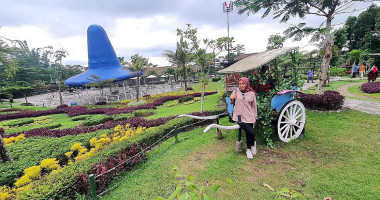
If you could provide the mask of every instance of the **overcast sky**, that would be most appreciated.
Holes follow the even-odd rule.
[[[132,54],[139,53],[144,57],[148,57],[149,61],[160,66],[170,65],[160,54],[165,50],[174,50],[178,38],[175,33],[177,28],[185,29],[187,24],[192,24],[192,28],[198,28],[199,38],[215,39],[219,37],[227,36],[227,18],[222,8],[223,1],[217,0],[91,0],[0,0],[0,36],[15,40],[26,40],[31,48],[43,47],[49,45],[57,49],[66,49],[70,54],[63,60],[63,64],[76,64],[87,65],[87,29],[89,25],[94,24],[102,25],[108,35],[117,55],[128,60]],[[230,36],[235,37],[235,44],[244,44],[247,53],[265,51],[268,37],[277,33],[281,34],[289,25],[300,23],[301,19],[293,19],[286,24],[281,24],[270,16],[262,19],[260,13],[255,15],[237,14],[237,8],[230,15]],[[322,17],[315,17],[309,16],[306,21],[311,25],[318,26],[326,19]],[[361,12],[354,12],[334,18],[333,23],[338,24],[344,22],[348,16],[356,16]],[[295,43],[290,40],[285,42],[285,46],[296,46],[303,47],[307,45],[307,40]],[[361,9],[369,6],[371,3],[354,3],[351,8]],[[310,50],[309,46],[300,50]]]

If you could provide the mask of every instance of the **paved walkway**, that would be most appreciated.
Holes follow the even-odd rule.
[[[343,107],[356,110],[363,112],[380,116],[380,103],[369,101],[360,100],[345,98],[345,103],[344,101]],[[354,84],[350,84],[337,88],[338,92],[345,96],[350,96],[355,97],[366,98],[370,100],[373,99],[377,99],[378,101],[378,98],[374,97],[369,97],[361,96],[349,93],[348,90],[349,87],[362,84],[363,83],[352,83]],[[304,91],[311,87],[317,84],[318,84],[319,80],[315,80],[314,83],[306,83],[303,87]],[[343,80],[347,80],[350,78],[335,77],[330,80],[333,81]]]

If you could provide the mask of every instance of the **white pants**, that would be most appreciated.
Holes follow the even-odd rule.
[[[363,77],[364,71],[359,71],[360,75],[360,79],[364,78]]]

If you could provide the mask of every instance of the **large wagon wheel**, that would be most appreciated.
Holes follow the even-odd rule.
[[[299,136],[302,132],[304,128],[306,119],[306,114],[304,105],[299,101],[295,100],[293,100],[286,104],[284,108],[281,111],[278,119],[277,126],[278,135],[281,141],[286,142],[286,143],[299,137]]]

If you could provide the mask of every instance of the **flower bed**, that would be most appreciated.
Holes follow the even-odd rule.
[[[119,154],[135,144],[143,145],[146,144],[152,144],[172,130],[175,125],[180,127],[195,121],[189,118],[177,118],[155,128],[148,130],[143,134],[138,135],[135,137],[116,143],[110,145],[93,155],[84,160],[77,162],[63,168],[57,173],[52,173],[39,180],[34,182],[29,185],[27,190],[19,192],[17,198],[20,199],[69,199],[74,198],[76,193],[78,192],[79,180],[83,180],[82,183],[87,181],[86,177],[78,178],[81,174],[95,172],[91,170],[104,170],[104,166],[110,164],[115,164],[114,159],[118,159]],[[108,183],[110,179],[107,176],[107,180],[103,180],[101,176],[97,183],[99,188],[103,188],[103,185],[98,185],[101,184]],[[219,114],[226,109],[218,108],[210,111],[210,114]],[[95,163],[99,163],[98,167],[93,168]],[[113,172],[108,176],[115,176]],[[84,190],[86,190],[87,186],[83,186]],[[132,167],[127,164],[127,168]],[[107,162],[112,160],[112,162]]]
[[[361,85],[360,90],[365,93],[380,93],[380,82],[372,82],[370,83],[365,83]]]
[[[60,108],[43,111],[23,111],[19,113],[13,113],[0,115],[0,120],[5,120],[21,118],[30,117],[37,117],[45,115],[57,114],[66,113],[71,117],[80,115],[95,114],[102,114],[111,115],[123,113],[129,113],[141,109],[154,109],[159,106],[168,101],[174,100],[185,96],[189,96],[200,97],[202,93],[189,93],[189,94],[173,96],[165,96],[161,98],[156,100],[152,103],[134,107],[122,108],[123,109],[113,108],[99,108],[89,109],[83,106],[79,106]],[[205,92],[205,95],[211,95],[217,92]]]
[[[46,137],[60,137],[68,135],[80,135],[78,134],[93,132],[98,130],[107,129],[113,128],[120,124],[129,124],[133,127],[143,126],[148,128],[161,125],[176,117],[171,115],[171,117],[155,119],[153,120],[147,120],[141,117],[137,117],[130,119],[119,121],[108,121],[102,124],[96,126],[80,127],[71,128],[58,130],[53,130],[46,128],[32,129],[34,130],[20,132],[7,135],[2,135],[4,138],[17,136],[21,134],[24,134],[26,138],[31,137],[39,136]]]
[[[344,102],[344,98],[339,92],[333,91],[325,91],[322,95],[314,94],[297,93],[297,99],[301,101],[304,105],[306,108],[314,110],[337,110],[342,108]]]

